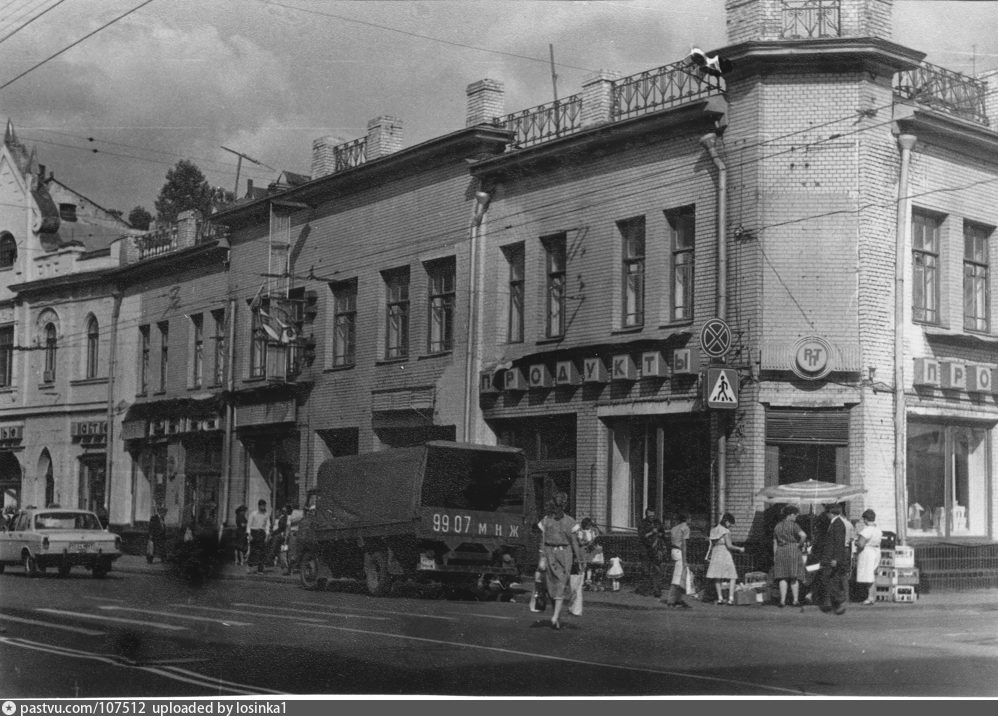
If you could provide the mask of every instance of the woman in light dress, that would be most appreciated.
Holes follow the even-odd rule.
[[[730,529],[735,523],[734,517],[729,513],[725,513],[722,517],[719,524],[714,527],[709,534],[710,544],[710,558],[706,578],[714,580],[717,597],[717,604],[724,604],[722,589],[722,583],[728,580],[729,590],[729,597],[726,604],[734,604],[734,595],[737,572],[731,553],[732,550],[745,553],[744,547],[735,546],[731,543]]]
[[[880,528],[875,524],[876,514],[872,509],[868,509],[862,513],[863,526],[857,531],[857,572],[856,580],[857,584],[865,587],[866,595],[863,604],[870,605],[875,602],[875,595],[873,589],[877,569],[880,563],[881,553],[881,542],[883,534]]]

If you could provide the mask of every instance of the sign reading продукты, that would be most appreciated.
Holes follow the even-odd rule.
[[[738,407],[738,382],[737,373],[734,369],[708,368],[706,372],[706,377],[704,383],[704,390],[705,402],[708,408],[719,409],[734,409]]]
[[[700,342],[701,348],[706,355],[713,358],[721,358],[729,351],[731,343],[731,332],[727,323],[719,318],[712,318],[705,322],[700,334]]]

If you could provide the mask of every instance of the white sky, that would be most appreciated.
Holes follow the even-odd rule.
[[[157,0],[0,89],[0,120],[12,119],[22,141],[38,147],[39,161],[64,182],[105,207],[129,212],[137,204],[151,210],[168,168],[184,157],[196,162],[213,185],[234,188],[236,160],[219,146],[236,149],[274,168],[309,174],[312,139],[330,134],[349,140],[364,135],[368,120],[384,113],[402,118],[406,146],[464,127],[466,85],[486,77],[505,82],[507,113],[531,107],[552,98],[548,45],[554,45],[560,97],[579,92],[584,76],[605,67],[627,75],[678,61],[695,45],[711,50],[726,45],[724,0],[611,0],[575,1],[449,0],[380,2],[371,0]],[[926,61],[962,72],[998,70],[998,1],[894,0],[894,41],[927,53]],[[60,0],[0,0],[0,86],[138,4],[139,0]],[[262,186],[277,177],[275,172],[243,162],[239,193],[244,194],[247,177]],[[47,8],[51,10],[11,36],[7,35]]]

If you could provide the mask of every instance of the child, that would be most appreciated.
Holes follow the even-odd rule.
[[[586,582],[590,589],[594,591],[604,591],[604,579],[605,565],[603,547],[597,544],[594,548],[593,554],[587,571]]]
[[[619,556],[615,556],[610,559],[610,566],[606,573],[607,577],[611,578],[612,582],[612,591],[620,591],[620,579],[624,576],[624,572],[621,560]]]

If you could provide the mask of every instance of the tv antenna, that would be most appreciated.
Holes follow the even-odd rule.
[[[238,193],[239,180],[241,169],[242,160],[245,159],[248,161],[276,172],[277,170],[270,166],[243,153],[231,149],[221,145],[221,149],[234,154],[238,157],[234,191],[232,196],[237,197]]]

